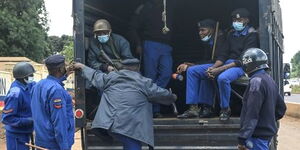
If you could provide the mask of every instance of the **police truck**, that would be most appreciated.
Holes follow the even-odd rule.
[[[232,23],[231,12],[237,8],[247,8],[251,13],[251,24],[256,28],[259,33],[260,48],[266,52],[270,60],[269,64],[271,68],[270,73],[283,95],[283,60],[282,56],[284,51],[283,46],[282,20],[280,4],[279,0],[166,0],[166,8],[171,9],[174,14],[172,33],[173,61],[173,71],[176,72],[176,66],[185,61],[196,62],[201,54],[201,44],[198,33],[197,22],[203,19],[210,18],[218,21],[222,30],[230,29]],[[232,83],[231,107],[233,111],[231,119],[226,122],[220,122],[218,117],[206,119],[188,119],[180,120],[176,118],[171,107],[164,107],[163,112],[167,117],[164,118],[154,119],[155,145],[155,150],[172,149],[180,150],[201,149],[213,149],[220,150],[237,149],[237,138],[239,130],[239,117],[241,106],[241,100],[247,81],[243,80],[239,80]],[[73,0],[74,36],[75,60],[86,64],[89,42],[89,38],[93,36],[92,30],[94,22],[99,19],[107,19],[111,24],[114,32],[128,38],[127,33],[130,19],[134,14],[136,8],[147,0]],[[86,90],[86,81],[81,77],[79,73],[75,73],[75,77],[76,109],[75,107],[76,127],[81,131],[82,147],[83,150],[118,149],[122,149],[120,143],[116,142],[111,145],[102,141],[91,132],[91,122],[100,100],[98,95],[93,94]],[[179,97],[176,103],[179,113],[183,112],[188,108],[185,104],[185,82],[181,82],[176,80],[171,80],[168,87],[172,89]],[[277,141],[275,136],[270,145],[270,149],[276,150]],[[149,149],[145,144],[142,149]],[[216,96],[216,103],[219,101]]]

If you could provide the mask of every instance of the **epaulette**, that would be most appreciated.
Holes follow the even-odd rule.
[[[12,87],[9,91],[9,95],[8,93],[7,97],[15,97],[15,98],[19,97],[20,91],[21,91],[19,87]]]

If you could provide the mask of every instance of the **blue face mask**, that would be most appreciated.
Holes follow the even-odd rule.
[[[211,35],[207,36],[209,35],[206,36],[200,40],[204,41],[202,42],[207,42],[211,37]]]
[[[232,23],[233,28],[237,31],[242,31],[245,27],[243,23],[241,22],[236,22],[238,21]]]
[[[102,35],[97,37],[100,43],[106,43],[109,39],[109,35]]]

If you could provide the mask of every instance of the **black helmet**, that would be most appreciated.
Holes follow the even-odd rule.
[[[262,69],[267,69],[269,68],[268,63],[268,58],[265,52],[262,50],[258,48],[248,48],[243,54],[241,59],[242,59],[243,70],[248,74],[253,73],[255,71]]]
[[[27,62],[20,62],[16,64],[13,69],[13,77],[17,79],[20,78],[24,78],[34,73],[35,71],[35,70],[31,64]]]

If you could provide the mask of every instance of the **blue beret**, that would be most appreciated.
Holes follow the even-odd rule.
[[[46,67],[51,69],[56,68],[58,68],[65,64],[65,57],[61,55],[51,55],[53,56],[48,56],[50,57],[46,58],[45,63]]]
[[[126,65],[130,65],[139,64],[140,62],[138,59],[134,58],[132,59],[126,59],[121,61],[121,64]]]

